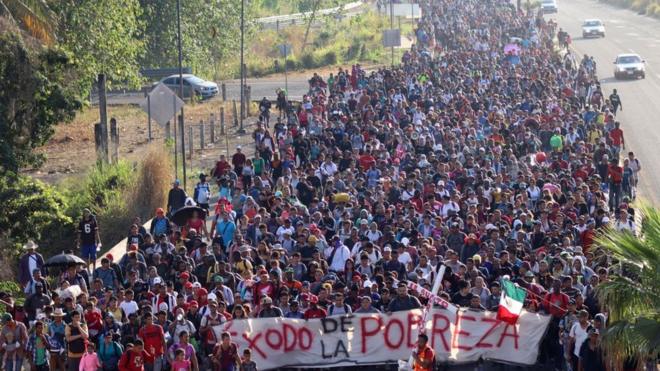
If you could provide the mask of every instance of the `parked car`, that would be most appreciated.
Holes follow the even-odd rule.
[[[189,97],[192,91],[197,96],[203,99],[211,98],[219,94],[219,89],[217,83],[204,80],[192,74],[183,74],[183,81],[184,97]],[[179,75],[176,74],[163,78],[160,82],[165,84],[169,88],[178,93],[179,91]]]
[[[594,37],[592,36],[599,37],[605,37],[605,29],[604,24],[601,20],[597,19],[588,19],[583,22],[582,28],[582,34],[583,38]]]
[[[558,9],[556,0],[542,0],[541,7],[542,12],[545,13],[557,13]]]
[[[645,60],[641,58],[638,54],[619,54],[614,62],[615,67],[614,72],[614,76],[616,79],[629,78],[639,78],[637,77],[645,78]]]

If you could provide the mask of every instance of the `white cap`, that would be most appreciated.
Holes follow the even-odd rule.
[[[391,252],[392,250],[392,248],[388,245],[384,247],[383,251],[386,252]]]

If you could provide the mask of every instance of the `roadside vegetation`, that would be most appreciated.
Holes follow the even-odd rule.
[[[660,0],[599,0],[599,1],[614,5],[631,9],[640,13],[644,14],[660,19]]]
[[[259,77],[271,74],[284,72],[284,60],[277,46],[285,42],[291,45],[292,53],[287,59],[286,67],[289,71],[314,69],[327,66],[348,65],[354,63],[379,64],[390,64],[390,49],[382,47],[382,32],[390,27],[389,18],[370,11],[363,14],[339,20],[332,17],[327,17],[322,20],[323,27],[316,26],[311,28],[306,45],[304,43],[306,24],[293,25],[279,29],[279,35],[276,30],[266,29],[255,32],[254,37],[247,50],[248,57],[246,63],[248,77]],[[226,61],[223,69],[231,74],[222,78],[239,78],[240,61]],[[409,21],[402,23],[402,36],[411,34],[412,30]],[[401,49],[395,49],[395,60],[399,59],[402,53]]]

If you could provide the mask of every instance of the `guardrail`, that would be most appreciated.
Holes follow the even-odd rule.
[[[256,20],[257,23],[264,24],[270,24],[280,22],[285,22],[295,20],[303,19],[312,15],[313,11],[308,11],[310,12],[297,13],[285,15],[273,16],[260,18]],[[342,10],[351,10],[359,7],[363,5],[363,1],[358,1],[349,3],[342,6],[317,10],[316,15],[326,15],[336,13]]]

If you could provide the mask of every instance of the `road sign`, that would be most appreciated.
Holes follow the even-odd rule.
[[[385,47],[396,47],[401,46],[401,34],[399,29],[388,29],[383,31],[383,35],[382,40],[384,48]]]
[[[289,55],[290,55],[292,50],[292,46],[289,44],[279,44],[278,47],[281,56],[285,58]]]
[[[140,105],[141,109],[147,113],[160,125],[164,127],[168,121],[170,121],[184,105],[184,101],[179,98],[176,94],[163,83],[159,83],[149,94],[149,98],[144,100]]]

